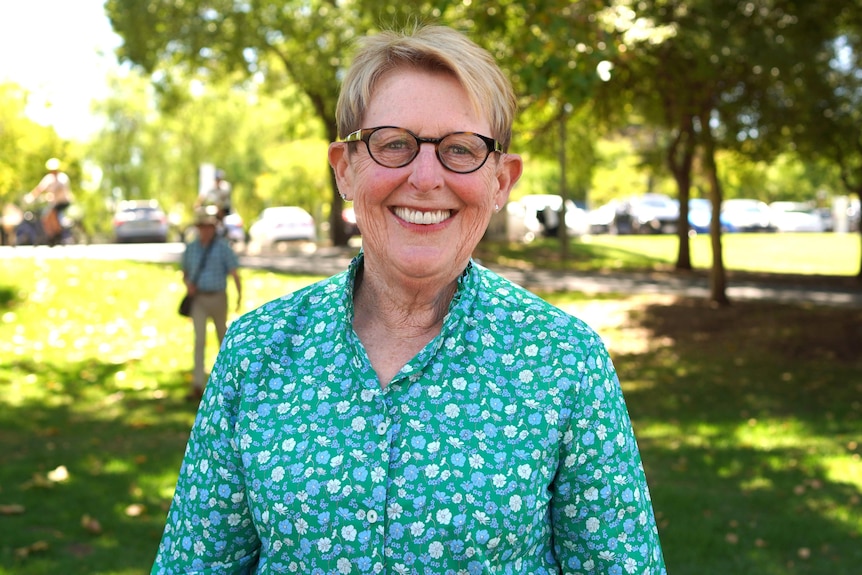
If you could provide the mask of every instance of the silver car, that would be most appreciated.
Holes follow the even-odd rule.
[[[167,216],[160,206],[158,200],[129,200],[120,202],[113,219],[114,236],[116,243],[141,242],[155,242],[162,243],[167,241],[169,226]]]

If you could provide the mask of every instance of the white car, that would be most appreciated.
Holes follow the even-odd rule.
[[[253,222],[249,230],[249,238],[252,243],[262,247],[271,247],[279,243],[308,241],[309,242],[316,242],[317,238],[316,224],[312,216],[303,208],[296,206],[266,207],[255,222]]]
[[[524,196],[517,200],[509,202],[506,207],[507,219],[507,234],[509,241],[522,241],[529,242],[538,237],[552,235],[556,235],[556,230],[559,226],[560,211],[563,204],[561,196],[553,194],[535,194]],[[589,233],[590,225],[588,213],[571,200],[567,200],[565,220],[569,238]]]
[[[772,213],[772,222],[778,232],[822,232],[826,231],[826,227],[823,217],[804,202],[795,202],[777,201],[769,204],[770,209]]]
[[[722,201],[721,218],[722,224],[730,232],[774,232],[776,229],[772,222],[772,213],[767,204],[761,200],[751,199],[735,198]]]

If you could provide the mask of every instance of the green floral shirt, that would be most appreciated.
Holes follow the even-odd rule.
[[[662,574],[666,572],[641,460],[615,370],[599,337],[586,324],[473,262],[462,275],[440,332],[383,390],[353,327],[352,289],[361,253],[347,271],[267,304],[235,321],[228,331],[196,418],[152,573],[245,573],[474,575],[479,574]]]

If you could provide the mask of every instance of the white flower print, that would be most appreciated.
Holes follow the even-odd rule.
[[[442,509],[438,510],[435,517],[438,522],[443,525],[448,525],[452,521],[453,515],[447,507]]]
[[[460,409],[457,405],[453,404],[447,404],[444,410],[446,416],[453,419],[457,418],[460,413]]]
[[[344,557],[338,559],[336,566],[339,573],[343,575],[347,575],[351,572],[352,568],[350,561]]]
[[[444,549],[443,544],[439,541],[432,541],[429,546],[428,551],[430,556],[435,559],[439,559],[443,555]]]
[[[521,510],[522,506],[522,499],[519,495],[515,494],[509,498],[509,506],[512,511],[517,513]]]
[[[532,471],[532,467],[528,464],[523,464],[518,466],[517,470],[518,476],[525,480],[530,478]]]
[[[271,476],[274,481],[279,482],[284,479],[285,475],[285,469],[281,466],[276,466],[272,471]]]
[[[331,549],[332,545],[332,540],[327,537],[322,537],[317,543],[317,547],[319,551],[323,553],[327,553]]]
[[[354,541],[356,538],[358,533],[356,529],[353,525],[345,525],[341,531],[341,535],[345,540],[350,541]]]
[[[308,523],[304,519],[300,518],[295,521],[294,526],[298,534],[303,535],[307,534],[308,528]]]
[[[387,508],[387,516],[392,520],[396,520],[400,518],[403,512],[403,508],[401,504],[397,502],[392,502]]]
[[[589,517],[586,522],[586,526],[587,530],[591,533],[595,533],[600,527],[600,523],[598,519],[594,517]]]
[[[422,535],[425,531],[425,524],[420,521],[415,521],[410,526],[410,532],[414,537],[418,537]]]
[[[533,372],[530,370],[522,370],[518,375],[519,380],[523,383],[527,384],[533,381]]]
[[[607,429],[605,425],[601,424],[597,426],[596,431],[596,435],[600,440],[604,441],[607,437]]]

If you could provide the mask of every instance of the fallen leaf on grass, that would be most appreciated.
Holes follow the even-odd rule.
[[[17,558],[24,559],[28,557],[34,553],[47,551],[49,548],[49,544],[45,541],[40,540],[28,546],[15,549],[15,554]]]
[[[727,533],[725,537],[726,542],[730,544],[737,544],[739,540],[739,538],[737,534],[733,533]]]
[[[98,535],[102,533],[102,528],[99,521],[92,517],[86,514],[81,517],[81,524],[84,529],[90,533]]]
[[[23,514],[25,511],[25,507],[21,505],[17,504],[4,504],[0,506],[0,515],[12,515]]]

